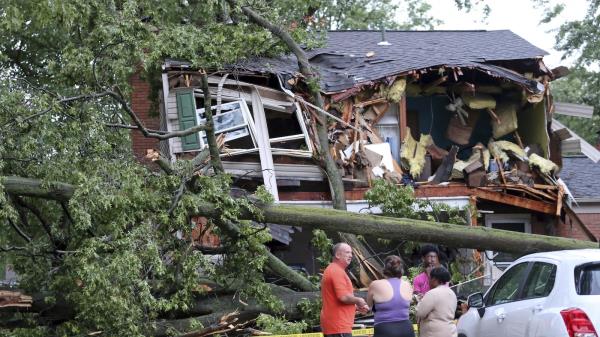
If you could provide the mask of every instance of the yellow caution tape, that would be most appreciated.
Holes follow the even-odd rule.
[[[366,329],[362,329],[352,330],[352,336],[356,336],[373,335],[374,333],[374,329],[372,328],[364,328]]]
[[[305,333],[301,334],[297,334],[279,335],[274,335],[264,336],[267,337],[323,337],[325,336],[321,333]],[[375,333],[373,328],[366,328],[364,329],[360,329],[352,330],[352,336],[371,336]],[[415,332],[418,332],[418,326],[417,324],[413,324],[413,328]]]

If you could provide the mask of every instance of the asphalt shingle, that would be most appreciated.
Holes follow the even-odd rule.
[[[367,82],[410,71],[443,65],[461,67],[482,68],[482,64],[486,62],[540,58],[548,53],[531,44],[509,30],[498,30],[494,31],[386,31],[386,39],[391,45],[378,45],[382,40],[382,33],[378,31],[333,31],[328,33],[326,46],[306,52],[310,62],[320,70],[324,92],[335,92],[350,88],[358,83]],[[273,59],[255,59],[240,63],[236,67],[248,70],[290,75],[298,71],[295,58],[289,56]],[[517,80],[528,86],[533,86],[525,78],[517,74],[510,74],[512,80]],[[485,70],[505,77],[506,72],[500,74],[503,68]],[[375,54],[367,57],[371,52]]]
[[[595,163],[586,156],[571,156],[567,157],[563,157],[563,166],[559,175],[565,183],[575,198],[600,198],[600,164]]]

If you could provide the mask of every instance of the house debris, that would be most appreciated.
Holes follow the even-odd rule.
[[[308,90],[292,56],[267,59],[249,59],[213,72],[209,77],[209,91],[215,101],[213,108],[216,134],[225,140],[221,155],[225,170],[233,176],[235,185],[251,190],[262,183],[278,202],[318,202],[331,199],[326,177],[316,158],[315,149],[319,148],[316,126],[318,112],[328,115],[329,148],[342,176],[347,200],[359,202],[377,178],[397,184],[414,186],[416,197],[460,201],[459,205],[488,210],[498,216],[503,212],[523,215],[522,231],[550,234],[556,232],[550,227],[570,220],[568,190],[559,181],[561,148],[572,148],[577,140],[551,118],[556,107],[574,114],[589,114],[589,110],[553,102],[549,83],[563,72],[545,68],[542,58],[546,53],[509,31],[470,31],[388,32],[388,44],[378,44],[380,33],[368,31],[330,31],[325,47],[307,51],[310,62],[318,71],[324,102],[323,110],[309,102]],[[161,128],[171,132],[204,123],[204,100],[199,72],[186,62],[166,60],[163,73]],[[189,156],[205,147],[207,142],[204,132],[180,138],[173,138],[161,143],[161,152],[174,158]],[[489,221],[491,228],[503,228],[501,222]]]

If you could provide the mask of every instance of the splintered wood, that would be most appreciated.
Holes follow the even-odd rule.
[[[0,308],[17,307],[24,308],[28,308],[32,306],[33,301],[31,296],[24,295],[20,292],[16,291],[12,291],[0,290]]]

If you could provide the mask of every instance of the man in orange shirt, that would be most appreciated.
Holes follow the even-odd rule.
[[[364,299],[359,297],[354,296],[352,284],[345,270],[349,265],[352,259],[352,249],[348,244],[342,243],[338,243],[333,248],[333,260],[324,271],[323,277],[321,283],[322,307],[320,320],[322,332],[326,337],[350,337],[354,321],[355,311],[365,312],[369,312],[369,307]]]

